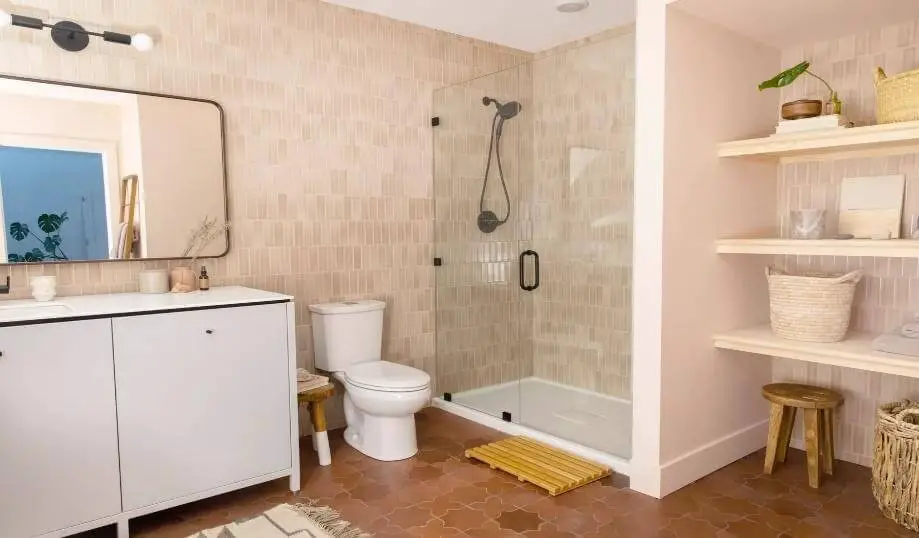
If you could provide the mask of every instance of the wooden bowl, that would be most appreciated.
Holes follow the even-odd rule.
[[[822,101],[816,100],[799,100],[783,104],[781,108],[781,117],[786,120],[793,120],[821,116],[823,109],[823,105]]]

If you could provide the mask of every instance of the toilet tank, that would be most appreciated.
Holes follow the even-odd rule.
[[[339,372],[353,364],[381,360],[383,328],[383,315],[386,303],[370,300],[362,300],[326,304],[310,305],[316,368],[330,372]]]

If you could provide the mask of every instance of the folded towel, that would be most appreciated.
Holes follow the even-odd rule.
[[[311,373],[305,369],[297,369],[298,392],[300,393],[324,386],[329,384],[329,378],[327,377]]]

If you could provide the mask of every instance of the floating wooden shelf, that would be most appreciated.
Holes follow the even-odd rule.
[[[871,345],[874,335],[858,334],[850,334],[848,339],[842,342],[826,344],[799,342],[782,339],[774,335],[769,325],[728,332],[714,336],[714,346],[718,348],[821,364],[851,368],[861,370],[919,378],[919,358],[873,351]]]
[[[765,239],[724,239],[716,242],[716,253],[725,254],[799,255],[906,258],[919,257],[919,240],[815,240]]]
[[[776,158],[829,153],[852,150],[884,150],[901,149],[905,151],[915,150],[919,151],[919,121],[908,122],[841,129],[779,135],[724,143],[719,145],[718,157],[734,157],[755,156]]]

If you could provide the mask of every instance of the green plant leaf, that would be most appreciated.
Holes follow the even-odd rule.
[[[8,257],[8,262],[11,263],[19,263],[23,261],[21,257],[17,254],[9,254]]]
[[[801,75],[807,71],[810,66],[810,62],[805,61],[780,73],[771,79],[762,82],[759,86],[759,90],[761,91],[768,88],[778,88],[786,86],[792,83]]]
[[[30,231],[28,225],[19,222],[15,222],[10,224],[9,229],[10,235],[17,241],[22,241],[29,235]]]
[[[47,234],[51,234],[59,229],[66,218],[66,212],[63,218],[59,215],[55,214],[43,214],[38,217],[38,224],[40,229]]]
[[[43,241],[43,246],[46,252],[53,255],[62,242],[62,237],[58,234],[47,236]]]
[[[45,255],[40,249],[36,248],[31,251],[26,253],[23,258],[25,262],[39,262],[44,261]]]

